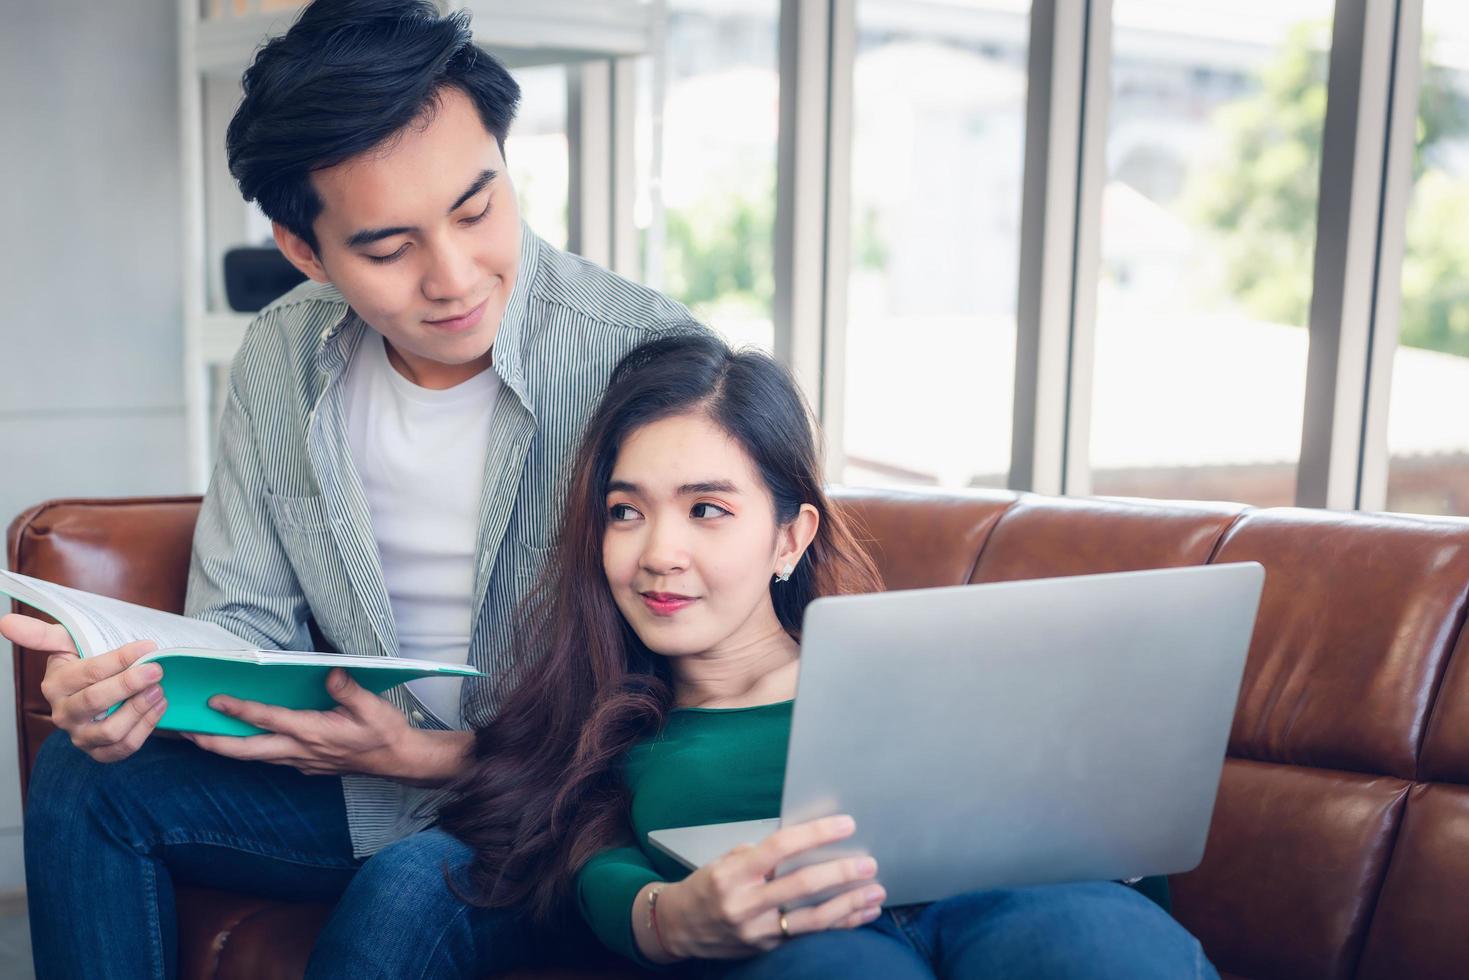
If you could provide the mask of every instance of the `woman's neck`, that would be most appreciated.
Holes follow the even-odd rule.
[[[747,707],[787,700],[794,698],[798,663],[799,645],[777,624],[772,631],[735,646],[672,658],[675,703],[681,707]]]

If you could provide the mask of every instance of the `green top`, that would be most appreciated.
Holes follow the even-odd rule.
[[[657,851],[648,843],[647,834],[660,829],[779,817],[793,702],[787,701],[769,705],[727,709],[674,709],[660,734],[637,744],[627,754],[623,775],[631,797],[631,822],[638,844],[607,850],[590,859],[577,876],[577,891],[583,916],[605,946],[641,962],[631,927],[632,906],[638,892],[651,881],[679,881],[690,872],[681,864]]]
[[[631,924],[632,907],[638,892],[651,881],[681,881],[689,870],[649,845],[648,833],[660,829],[779,817],[793,704],[792,700],[769,705],[727,709],[674,709],[660,734],[635,745],[626,757],[623,776],[631,798],[631,822],[637,844],[607,850],[592,858],[579,872],[576,884],[582,915],[605,946],[636,961],[646,962],[638,951]],[[1168,909],[1167,879],[1150,877],[1137,885],[1138,890]]]

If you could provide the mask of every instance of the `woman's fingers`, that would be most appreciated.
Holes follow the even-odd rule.
[[[776,878],[761,891],[760,902],[761,909],[784,907],[796,904],[814,895],[840,888],[845,891],[847,887],[873,879],[877,870],[876,860],[866,856],[857,856],[812,864]]]
[[[875,920],[882,912],[882,906],[878,905],[869,906],[852,913],[829,928],[836,930],[851,929],[858,928]]]
[[[839,815],[812,820],[780,829],[767,836],[760,844],[742,854],[744,858],[760,876],[768,876],[782,862],[793,856],[849,837],[855,830],[855,821],[849,815]]]
[[[860,918],[874,901],[862,901],[849,894],[855,884],[859,893],[868,894],[862,887],[876,872],[875,862],[863,856],[819,862],[772,880],[774,870],[788,858],[849,838],[856,829],[852,817],[844,815],[813,820],[777,830],[755,846],[742,845],[664,892],[670,918],[686,917],[689,934],[698,956],[720,958],[769,949],[798,932],[831,928],[855,914]],[[813,908],[786,913],[787,933],[780,929],[781,908],[831,890],[848,892]],[[683,893],[673,889],[688,889],[689,911],[677,913]]]
[[[846,892],[817,906],[792,910],[786,913],[787,926],[792,935],[849,927],[849,921],[858,925],[876,918],[886,897],[886,893],[882,886],[874,884]]]

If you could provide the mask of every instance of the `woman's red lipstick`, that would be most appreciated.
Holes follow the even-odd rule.
[[[671,616],[694,602],[696,598],[671,593],[645,592],[640,594],[648,608],[656,615],[661,616]]]

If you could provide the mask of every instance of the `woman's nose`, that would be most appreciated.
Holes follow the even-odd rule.
[[[681,535],[666,526],[660,527],[655,525],[649,529],[642,556],[642,565],[650,572],[662,575],[688,567],[688,551]]]

